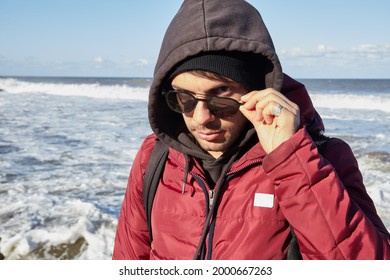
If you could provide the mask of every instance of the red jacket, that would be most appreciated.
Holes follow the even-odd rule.
[[[303,127],[289,140],[267,155],[258,143],[235,162],[227,174],[222,193],[219,204],[215,221],[211,226],[206,242],[206,258],[219,259],[285,259],[290,239],[290,224],[296,234],[303,259],[390,259],[390,241],[389,234],[377,214],[373,203],[365,189],[357,162],[349,146],[343,141],[333,138],[329,140],[321,154]],[[193,158],[189,158],[190,165],[184,195],[182,189],[186,160],[183,154],[171,148],[162,178],[158,187],[152,210],[153,241],[150,245],[142,194],[142,180],[149,157],[155,142],[155,135],[150,135],[143,143],[133,163],[119,220],[113,259],[192,259],[199,241],[208,210],[210,190],[201,166]],[[297,97],[301,100],[306,91],[302,85],[285,76],[282,92],[291,98]],[[299,104],[303,111],[311,104]]]

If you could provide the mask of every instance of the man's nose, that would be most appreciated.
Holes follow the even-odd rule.
[[[193,112],[193,116],[192,116],[195,122],[202,125],[214,119],[215,119],[215,117],[210,111],[207,105],[207,102],[203,101],[198,101],[196,106]]]

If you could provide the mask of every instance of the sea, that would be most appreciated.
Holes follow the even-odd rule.
[[[0,77],[0,259],[18,260],[41,259],[107,260],[111,258],[118,218],[127,183],[127,178],[135,156],[145,136],[151,133],[147,116],[148,89],[151,83],[151,78],[9,77]],[[336,79],[297,79],[306,85],[314,104],[324,121],[327,135],[341,138],[351,146],[359,163],[367,190],[374,202],[378,212],[388,230],[390,230],[390,80]]]

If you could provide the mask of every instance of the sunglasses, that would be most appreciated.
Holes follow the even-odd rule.
[[[198,98],[193,95],[193,93],[183,90],[170,90],[162,93],[165,98],[169,108],[178,113],[185,113],[187,114],[193,112],[198,102],[201,101],[206,102],[208,108],[211,113],[218,118],[230,118],[234,115],[239,111],[239,107],[244,104],[234,99],[231,98],[214,96],[206,99],[202,98]]]

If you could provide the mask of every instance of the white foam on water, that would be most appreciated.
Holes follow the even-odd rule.
[[[21,209],[22,205],[13,206],[14,210],[22,210],[26,213],[17,217],[20,223],[25,223],[29,220],[40,220],[42,224],[31,225],[31,223],[24,227],[18,227],[18,231],[12,230],[16,234],[10,235],[2,232],[1,253],[10,259],[109,259],[111,256],[117,222],[117,218],[111,215],[103,213],[91,203],[85,202],[79,200],[63,201],[58,200],[56,204],[52,208],[48,207],[44,201],[47,197],[38,203],[31,201],[27,206]],[[10,229],[18,225],[7,224],[4,229]],[[43,209],[38,209],[43,206]]]
[[[318,93],[312,93],[311,98],[313,103],[316,108],[346,109],[350,110],[353,109],[357,110],[380,111],[390,113],[390,94],[374,95],[370,94],[366,95],[356,94],[330,94],[326,93],[322,94]]]
[[[72,84],[64,83],[32,82],[23,81],[12,78],[0,78],[0,89],[9,93],[17,94],[20,93],[41,93],[53,95],[68,96],[80,96],[98,98],[102,98],[136,100],[140,100],[144,101],[148,100],[148,88],[140,87],[134,87],[126,85],[102,85],[98,83],[76,83]]]

